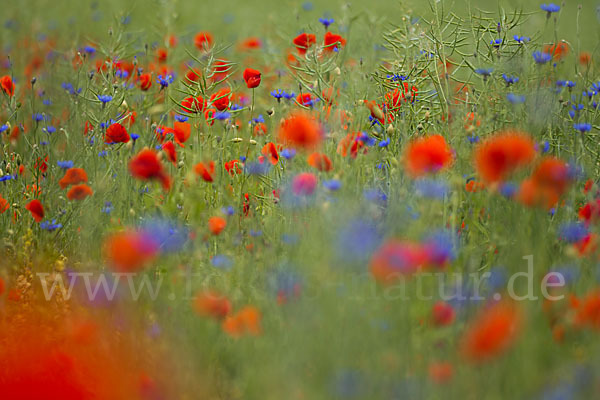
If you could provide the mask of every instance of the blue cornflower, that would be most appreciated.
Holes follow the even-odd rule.
[[[507,85],[508,86],[509,86],[518,82],[519,82],[519,78],[517,77],[512,77],[507,75],[503,73],[502,76],[502,77],[505,81]]]
[[[233,264],[229,257],[225,255],[215,255],[210,260],[212,265],[217,268],[227,270],[231,269],[231,268]]]
[[[138,139],[139,139],[140,136],[138,134],[134,133],[133,132],[130,136],[131,138],[134,142]]]
[[[495,39],[491,40],[490,44],[495,48],[499,48],[503,41],[502,39],[498,38],[499,39]]]
[[[57,164],[60,168],[65,169],[73,168],[73,164],[74,165],[73,161],[57,161]]]
[[[335,242],[335,247],[338,257],[345,261],[359,263],[369,259],[371,255],[379,246],[382,239],[382,235],[376,224],[372,221],[367,219],[354,219],[342,227]]]
[[[175,115],[175,120],[179,122],[186,122],[188,119],[188,117],[180,115]]]
[[[330,179],[332,180],[327,180],[323,182],[323,185],[327,190],[332,191],[336,191],[340,189],[342,185],[340,181],[336,179]]]
[[[15,179],[17,178],[17,177],[16,173],[13,177],[13,175],[7,175],[0,177],[0,182],[3,182]]]
[[[393,81],[403,81],[408,79],[408,77],[406,76],[397,74],[391,75],[389,75],[388,73],[387,78],[392,80]]]
[[[479,68],[475,70],[475,73],[481,75],[485,81],[489,76],[490,76],[493,71],[493,69],[491,68]]]
[[[534,59],[537,64],[544,64],[548,62],[552,59],[551,55],[547,53],[539,51],[536,51],[532,53],[532,55]]]
[[[522,44],[530,41],[531,39],[530,37],[524,36],[514,35],[513,38],[516,41],[520,44]]]
[[[415,182],[415,186],[416,192],[419,196],[429,198],[442,198],[448,194],[450,190],[449,186],[446,182],[442,180],[426,179],[420,179]]]
[[[280,89],[272,90],[270,94],[279,101],[280,101],[281,98],[284,97],[285,92],[284,91]]]
[[[40,122],[44,120],[45,118],[43,114],[39,113],[35,113],[32,115],[32,119],[37,122]]]
[[[44,128],[43,127],[43,131],[47,132],[49,134],[55,133],[56,132],[56,128],[53,126],[48,126]]]
[[[103,105],[109,102],[113,99],[113,97],[109,95],[97,95],[98,100],[103,103]]]
[[[319,18],[319,22],[324,25],[325,29],[327,29],[330,25],[334,23],[334,19],[332,18]]]
[[[553,12],[554,13],[560,11],[560,6],[553,3],[548,3],[550,4],[541,4],[540,7],[542,10],[547,12],[547,17],[549,18]]]
[[[390,143],[390,139],[388,138],[389,139],[381,140],[378,144],[378,146],[382,148],[383,148],[387,147]]]
[[[294,158],[296,154],[296,150],[292,148],[284,148],[280,153],[281,156],[288,160],[290,160]]]
[[[83,50],[87,53],[91,55],[92,53],[93,55],[96,51],[96,49],[94,47],[90,46],[85,46]]]
[[[582,133],[588,132],[591,130],[592,126],[590,123],[575,123],[573,126],[574,128]]]
[[[169,84],[173,83],[174,79],[172,75],[170,74],[163,77],[163,75],[159,75],[157,79],[157,82],[161,85],[161,89],[165,88],[169,86]]]
[[[579,241],[587,236],[588,232],[587,228],[582,224],[578,222],[574,223],[567,223],[560,226],[559,231],[559,238],[569,243],[574,243]]]
[[[250,236],[253,237],[258,237],[262,236],[262,231],[260,230],[253,230],[251,229],[249,233]]]
[[[107,155],[107,151],[105,150],[104,150],[98,153],[99,158],[100,157],[105,157]]]
[[[238,104],[234,104],[230,106],[230,110],[233,111],[241,110],[244,108]]]
[[[525,96],[523,95],[517,95],[512,93],[508,93],[507,96],[507,100],[512,104],[520,104],[525,102]]]
[[[242,156],[239,157],[240,162],[245,163],[246,161],[246,157],[242,155]]]
[[[372,146],[375,145],[376,141],[376,139],[372,137],[371,137],[365,132],[361,132],[357,140],[361,141],[363,143],[368,146]]]
[[[40,223],[40,228],[51,232],[57,229],[63,228],[62,227],[63,225],[59,223],[56,223],[56,220],[52,220],[52,222],[46,221]]]
[[[546,153],[548,152],[550,148],[550,144],[549,141],[545,141],[543,144],[542,151],[542,153]]]
[[[114,208],[112,202],[108,201],[107,201],[101,211],[106,214],[110,214]]]
[[[229,119],[231,116],[232,115],[228,112],[224,111],[219,111],[214,114],[214,119],[221,120],[221,121]]]
[[[475,135],[467,135],[467,140],[472,144],[478,143],[480,139],[479,136]]]
[[[382,190],[376,189],[368,189],[363,192],[363,197],[368,201],[381,205],[386,205],[388,197],[387,196]]]
[[[500,194],[504,196],[504,197],[511,198],[517,193],[519,188],[516,184],[509,182],[507,182],[500,185],[499,190]]]
[[[262,114],[260,114],[257,118],[253,118],[252,121],[252,122],[256,124],[260,123],[264,123],[265,122],[264,118]]]
[[[283,92],[283,97],[288,100],[295,98],[295,96],[296,96],[294,92],[290,92],[290,93]]]
[[[43,99],[43,101],[42,101],[44,105],[49,106],[52,104],[51,100],[46,98],[47,99]]]
[[[2,125],[0,125],[0,133],[2,133],[8,130],[9,128],[10,127],[6,124]]]
[[[227,206],[229,207],[224,207],[221,209],[222,213],[228,216],[231,216],[235,214],[235,209],[231,206]]]

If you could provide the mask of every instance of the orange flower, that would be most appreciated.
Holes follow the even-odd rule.
[[[327,172],[333,169],[332,163],[328,156],[322,153],[315,152],[309,155],[307,159],[308,164],[314,168],[320,171],[325,171]]]
[[[211,46],[212,46],[213,40],[213,35],[208,32],[200,32],[195,35],[194,40],[194,44],[197,48],[201,50],[205,50]]]
[[[311,115],[303,112],[295,112],[282,122],[279,128],[278,138],[280,142],[297,147],[297,148],[310,150],[316,148],[321,143],[323,135],[321,126]]]
[[[479,174],[487,183],[495,183],[504,181],[513,172],[517,169],[527,165],[532,162],[535,156],[535,149],[534,141],[527,135],[523,133],[515,131],[507,131],[491,137],[482,142],[475,150],[474,163]]]
[[[80,168],[71,168],[66,171],[64,176],[59,181],[59,185],[63,190],[70,185],[73,185],[81,183],[86,183],[88,180],[87,174],[84,169]]]
[[[429,365],[428,373],[430,378],[434,383],[438,384],[442,384],[446,383],[452,379],[454,373],[452,364],[445,362],[434,362]]]
[[[218,235],[224,230],[227,225],[227,221],[224,218],[215,216],[210,218],[209,219],[208,223],[209,229],[213,235]]]
[[[549,209],[553,207],[558,201],[561,196],[567,191],[571,182],[568,166],[561,160],[551,157],[545,157],[537,167],[530,178],[523,181],[519,190],[518,199],[524,204],[528,206],[543,206]]]
[[[158,248],[157,244],[150,236],[134,232],[123,232],[110,235],[104,242],[104,253],[109,263],[116,271],[123,272],[135,272],[141,269],[156,256]]]
[[[592,61],[592,57],[591,53],[586,51],[582,51],[579,55],[579,63],[585,66],[589,65]]]
[[[230,176],[233,176],[242,172],[241,168],[239,167],[240,163],[240,161],[236,159],[235,159],[224,163],[224,167],[227,172],[228,172]]]
[[[131,159],[129,163],[129,170],[132,176],[138,179],[148,180],[152,180],[156,179],[160,181],[165,190],[169,190],[171,185],[171,181],[168,175],[164,171],[163,166],[156,153],[152,150],[148,149],[144,149]]]
[[[67,193],[67,198],[72,201],[73,200],[82,200],[89,196],[91,196],[93,193],[92,189],[86,184],[81,184],[71,187],[71,188]]]
[[[174,124],[173,132],[176,142],[179,146],[184,147],[184,143],[188,140],[191,134],[191,126],[188,122],[183,122],[175,121]]]
[[[508,349],[515,341],[521,325],[521,313],[514,305],[507,303],[497,303],[481,311],[479,315],[473,320],[467,328],[462,338],[461,347],[461,351],[468,361],[478,363],[490,360],[498,356]]]
[[[268,158],[270,163],[273,165],[277,164],[279,160],[279,155],[275,144],[271,142],[269,142],[262,148],[261,152],[264,156]]]
[[[39,223],[43,220],[45,214],[44,209],[42,204],[39,200],[35,199],[29,202],[25,207],[31,214],[35,221]]]
[[[10,206],[9,202],[0,195],[0,214],[2,214],[8,210]]]
[[[261,315],[258,309],[253,306],[246,306],[235,314],[226,318],[223,322],[222,329],[228,334],[233,337],[239,337],[246,333],[253,335],[259,335],[261,332]]]
[[[195,298],[193,304],[194,310],[200,315],[212,317],[216,319],[224,319],[231,311],[232,307],[230,301],[225,297],[216,292],[210,291],[199,293]]]
[[[595,290],[582,299],[579,305],[578,305],[575,317],[575,323],[578,325],[587,325],[597,330],[600,330],[600,290]]]
[[[200,176],[205,182],[214,182],[215,165],[214,161],[210,161],[206,163],[200,162],[195,165],[194,169],[196,174]]]
[[[405,153],[405,166],[408,173],[413,177],[418,177],[430,173],[438,172],[451,164],[453,159],[453,155],[450,148],[442,135],[432,135],[430,136],[415,139],[410,142]]]
[[[566,56],[568,54],[569,48],[567,43],[563,41],[559,42],[561,43],[549,45],[544,46],[544,48],[543,52],[552,55],[555,60],[560,60]]]

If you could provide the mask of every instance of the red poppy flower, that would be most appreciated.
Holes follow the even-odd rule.
[[[227,221],[224,218],[215,216],[210,218],[209,217],[208,224],[210,232],[214,235],[218,235],[224,230],[227,225]]]
[[[313,194],[316,189],[317,185],[317,178],[314,174],[310,173],[300,173],[293,178],[291,187],[293,193],[297,196],[309,196]]]
[[[147,265],[156,255],[158,251],[158,244],[148,235],[135,232],[124,232],[111,235],[104,242],[104,255],[108,260],[111,267],[116,271],[129,273],[138,271]]]
[[[565,57],[568,53],[569,52],[569,48],[566,42],[560,42],[556,44],[548,45],[544,46],[544,53],[546,53],[552,55],[555,60],[560,60]]]
[[[319,171],[323,171],[327,172],[333,170],[332,162],[326,154],[316,152],[309,155],[307,159],[308,164]]]
[[[177,161],[177,156],[174,145],[172,141],[168,141],[168,142],[162,144],[162,150],[166,153],[169,160],[170,161],[175,165]]]
[[[214,182],[215,164],[214,160],[207,163],[201,162],[195,165],[194,169],[196,174],[200,176],[204,181],[209,182]]]
[[[270,163],[273,165],[277,164],[279,160],[279,155],[275,144],[271,142],[269,142],[262,148],[261,152],[264,156],[268,158]]]
[[[174,124],[173,132],[175,140],[179,146],[184,147],[184,143],[188,140],[191,134],[191,126],[188,122],[183,122],[175,121]]]
[[[229,316],[223,321],[222,326],[223,331],[235,338],[239,337],[245,334],[257,335],[261,333],[261,315],[258,309],[252,306],[246,306],[235,314]]]
[[[209,291],[200,293],[194,298],[193,307],[198,314],[211,317],[220,320],[224,318],[231,312],[232,308],[231,302],[224,296],[214,291]]]
[[[0,78],[0,86],[3,92],[7,94],[10,98],[14,95],[15,87],[11,77],[9,75],[5,75]]]
[[[316,43],[316,36],[313,34],[302,33],[293,39],[293,43],[301,55],[305,54],[308,49],[314,44]]]
[[[507,131],[491,137],[487,139],[477,146],[474,159],[475,167],[482,178],[487,182],[492,183],[504,181],[512,172],[519,168],[527,165],[532,162],[535,156],[535,145],[532,139],[527,135],[523,133],[514,131]]]
[[[82,200],[89,196],[91,196],[93,193],[92,189],[86,184],[80,184],[78,185],[72,186],[70,190],[67,193],[67,198],[72,201],[73,200]]]
[[[315,103],[317,101],[315,97],[314,97],[309,93],[305,93],[303,94],[299,94],[296,98],[296,102],[301,105],[307,107],[312,107]]]
[[[138,179],[149,180],[159,180],[165,190],[169,190],[171,185],[171,181],[169,177],[164,171],[163,166],[156,153],[152,150],[148,149],[144,149],[131,159],[129,163],[129,169],[132,176]]]
[[[181,105],[182,109],[186,112],[193,113],[203,112],[207,104],[205,100],[201,96],[195,97],[189,96],[182,100]]]
[[[330,52],[334,51],[337,47],[338,51],[340,47],[344,47],[346,43],[346,41],[342,36],[335,34],[330,33],[332,32],[326,32],[325,36],[324,37],[324,51],[326,52]]]
[[[8,210],[10,206],[9,202],[0,195],[0,214],[2,214]]]
[[[45,214],[44,209],[42,204],[39,200],[35,199],[29,202],[25,207],[30,212],[32,216],[36,222],[41,222],[43,219]]]
[[[213,35],[208,32],[200,32],[195,35],[194,40],[194,44],[197,48],[201,50],[205,50],[213,45]]]
[[[194,69],[191,69],[187,68],[189,69],[185,76],[190,81],[195,83],[199,81],[202,75],[201,72],[198,71]]]
[[[236,159],[235,159],[224,163],[224,167],[227,172],[232,176],[236,175],[241,173],[241,168],[239,167],[240,161]]]
[[[84,127],[84,135],[86,135],[95,128],[93,126],[89,121],[86,121]]]
[[[454,321],[455,317],[455,311],[453,307],[449,304],[443,301],[439,301],[434,304],[432,311],[432,318],[434,325],[439,326],[443,326],[450,325]]]
[[[84,169],[80,168],[71,168],[66,171],[64,176],[59,181],[59,185],[63,190],[70,185],[76,185],[74,184],[84,183],[88,181],[88,176]]]
[[[142,91],[145,91],[149,90],[152,84],[152,78],[151,74],[147,73],[139,76],[140,87]]]
[[[249,68],[246,68],[243,73],[243,78],[248,88],[251,89],[255,88],[259,86],[261,82],[261,73],[257,70]]]
[[[311,150],[316,148],[321,143],[323,136],[323,132],[319,123],[310,115],[303,112],[297,112],[292,114],[280,124],[278,136],[280,142],[300,148]]]
[[[38,169],[41,173],[46,173],[47,171],[48,166],[47,164],[48,160],[48,156],[45,156],[43,160],[39,157],[38,157],[36,162],[34,165],[34,169]]]
[[[130,137],[125,128],[119,123],[114,123],[108,127],[106,131],[105,139],[105,143],[109,144],[118,143],[126,143],[130,141]]]
[[[405,166],[407,171],[411,176],[416,177],[422,176],[426,174],[438,172],[451,164],[453,159],[453,155],[450,148],[442,135],[431,135],[431,136],[423,137],[412,140],[409,144],[405,153]]]
[[[224,111],[229,107],[231,92],[229,88],[224,88],[215,93],[210,97],[210,101],[215,108],[220,111]]]
[[[519,200],[524,204],[528,206],[542,206],[550,209],[557,203],[560,198],[568,189],[572,181],[567,164],[561,160],[551,157],[544,157],[534,171],[531,177],[523,181],[520,188],[518,196]]]
[[[390,239],[379,248],[373,255],[370,262],[370,271],[375,280],[384,285],[388,285],[410,276],[423,267],[427,260],[427,255],[421,244],[394,239]]]
[[[243,50],[249,50],[258,49],[262,48],[262,42],[259,38],[253,37],[249,37],[241,42],[239,47]]]
[[[519,332],[522,318],[518,308],[512,304],[506,303],[497,303],[485,309],[471,322],[463,336],[461,346],[462,353],[468,361],[479,363],[490,360],[500,355],[510,347],[515,341]]]

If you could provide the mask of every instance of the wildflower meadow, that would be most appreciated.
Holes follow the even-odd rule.
[[[0,400],[96,400],[543,399],[600,399],[600,4],[597,0],[564,1],[559,4],[525,0],[276,1],[106,0],[3,0],[0,20]]]

